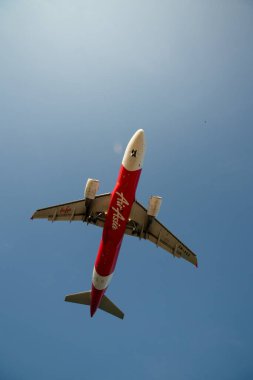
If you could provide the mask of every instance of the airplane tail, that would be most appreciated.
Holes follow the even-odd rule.
[[[100,303],[99,308],[100,309],[117,317],[121,319],[125,318],[124,317],[124,314],[116,305],[112,303],[109,298],[104,295],[103,296]],[[91,291],[86,291],[88,292],[82,292],[68,295],[65,297],[65,301],[68,302],[76,303],[80,304],[89,305],[91,304]]]

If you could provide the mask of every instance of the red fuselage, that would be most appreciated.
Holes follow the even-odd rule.
[[[91,316],[94,314],[99,305],[103,295],[107,288],[115,268],[125,230],[135,197],[136,190],[142,169],[131,171],[127,170],[122,164],[119,173],[115,187],[112,193],[101,240],[95,263],[93,275],[91,298],[91,307],[90,305]]]

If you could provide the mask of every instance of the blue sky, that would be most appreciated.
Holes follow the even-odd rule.
[[[0,248],[0,379],[116,379],[152,379],[197,380],[201,379],[248,380],[253,378],[252,350],[253,286],[252,226],[253,190],[252,168],[253,108],[253,3],[249,1],[66,1],[2,1],[0,5],[0,161],[1,181]],[[82,198],[87,177],[100,179],[100,192],[112,191],[125,147],[132,134],[139,128],[145,129],[147,148],[143,171],[136,197],[145,205],[151,193],[163,196],[159,219],[198,254],[199,270],[182,260],[178,260],[147,242],[125,237],[115,274],[107,294],[125,313],[124,322],[100,311],[90,320],[88,308],[64,303],[65,294],[90,289],[92,271],[102,230],[79,223],[53,223],[28,220],[35,209]]]

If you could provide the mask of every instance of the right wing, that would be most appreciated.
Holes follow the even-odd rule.
[[[193,264],[197,267],[198,266],[196,254],[191,251],[188,247],[173,234],[160,222],[155,218],[153,218],[151,223],[148,227],[148,217],[146,208],[142,206],[139,202],[135,201],[132,207],[130,218],[127,224],[125,234],[138,237],[143,238],[148,240],[170,253],[175,257],[182,258]]]
[[[57,221],[83,221],[103,227],[105,220],[106,215],[109,205],[111,193],[104,193],[106,194],[97,195],[93,201],[90,209],[88,218],[86,220],[86,212],[85,199],[75,201],[49,207],[41,209],[39,209],[32,215],[31,219],[47,219],[52,222]]]

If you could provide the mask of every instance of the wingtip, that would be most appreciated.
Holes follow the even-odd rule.
[[[37,211],[36,211],[31,215],[30,220],[33,220],[35,218],[36,214]]]

